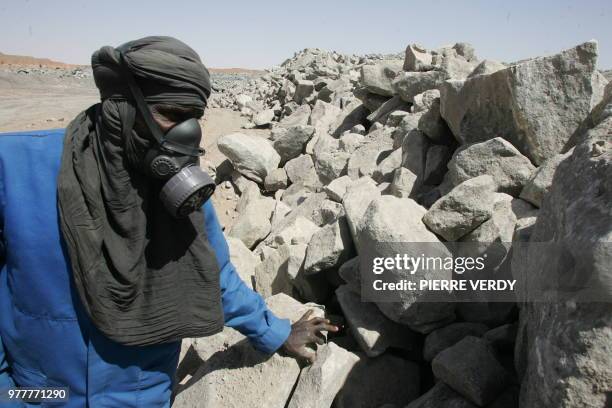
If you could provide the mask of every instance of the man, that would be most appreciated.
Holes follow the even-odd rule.
[[[206,177],[196,165],[201,132],[192,125],[203,113],[211,90],[209,74],[196,53],[184,43],[169,37],[146,37],[115,48],[103,47],[92,56],[92,68],[102,101],[79,114],[66,129],[0,134],[0,375],[0,390],[12,387],[69,387],[69,407],[162,407],[170,405],[172,383],[178,360],[181,337],[200,337],[216,333],[225,325],[243,332],[257,349],[271,354],[282,346],[288,354],[311,361],[315,357],[306,345],[322,342],[321,331],[337,331],[326,319],[309,319],[309,313],[293,325],[272,315],[262,298],[242,283],[229,259],[228,248],[211,202],[206,200]],[[188,195],[180,196],[176,192],[191,188]]]

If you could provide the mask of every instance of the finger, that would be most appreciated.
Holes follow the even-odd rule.
[[[339,330],[337,326],[329,324],[330,323],[320,323],[312,328],[318,332],[325,331],[336,332]]]
[[[313,312],[313,310],[311,309],[310,309],[304,313],[304,315],[295,323],[299,322],[302,322],[307,320]]]
[[[331,322],[327,319],[320,317],[315,317],[309,320],[308,319],[308,323],[315,325],[317,325],[323,323],[329,323]]]
[[[319,345],[322,345],[326,343],[325,337],[321,335],[314,334],[312,337],[312,342],[313,342]]]

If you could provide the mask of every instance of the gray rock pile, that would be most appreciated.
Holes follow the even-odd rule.
[[[570,299],[561,303],[497,302],[428,302],[429,291],[404,292],[392,302],[365,302],[360,295],[364,275],[359,259],[367,254],[393,255],[389,241],[436,244],[440,256],[452,256],[451,243],[504,243],[506,250],[496,266],[501,274],[515,274],[521,293],[552,274],[550,263],[574,285],[590,279],[589,286],[600,299],[612,299],[610,279],[612,224],[611,176],[612,86],[596,68],[597,42],[591,41],[554,55],[509,64],[479,59],[470,44],[460,43],[432,50],[410,43],[403,54],[359,57],[312,49],[303,50],[276,68],[238,88],[227,88],[218,98],[251,118],[252,126],[271,127],[269,138],[236,133],[220,138],[219,147],[234,168],[233,177],[217,180],[232,183],[241,194],[238,217],[228,231],[235,248],[233,263],[244,266],[254,289],[273,303],[280,299],[298,309],[314,303],[325,305],[327,314],[346,323],[348,331],[328,337],[329,343],[318,350],[319,359],[312,367],[300,368],[294,361],[277,355],[265,360],[235,336],[222,341],[226,354],[200,351],[205,339],[191,342],[202,362],[177,397],[177,406],[187,406],[188,401],[211,401],[204,406],[237,407],[248,398],[250,406],[283,407],[516,407],[549,407],[602,406],[610,402],[612,325],[609,302],[595,306]],[[530,241],[558,241],[571,237],[582,243],[568,250],[568,262],[555,264],[547,251],[522,253],[515,245]],[[395,279],[416,279],[405,271],[390,270]],[[429,278],[458,279],[450,273],[432,272]]]

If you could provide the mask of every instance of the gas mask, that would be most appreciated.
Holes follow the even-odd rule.
[[[154,140],[152,145],[145,154],[142,170],[151,177],[165,181],[160,193],[160,200],[173,217],[182,218],[199,209],[212,195],[216,186],[213,179],[199,167],[199,156],[204,155],[204,150],[199,147],[202,135],[198,121],[194,118],[189,119],[175,125],[164,134],[148,108],[141,90],[137,85],[122,53],[118,51],[124,74],[137,107]]]

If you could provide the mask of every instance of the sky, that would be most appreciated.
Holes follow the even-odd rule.
[[[471,1],[467,0],[371,1],[313,0],[296,2],[288,0],[281,1],[181,0],[118,1],[56,0],[0,0],[0,52],[49,58],[67,63],[88,64],[92,52],[104,45],[117,46],[124,42],[149,35],[169,35],[184,41],[198,52],[207,66],[218,67],[265,68],[278,65],[302,48],[315,47],[351,54],[401,52],[409,43],[418,43],[428,48],[435,48],[460,41],[469,42],[475,47],[478,57],[508,62],[536,56],[549,55],[591,39],[599,40],[599,69],[612,69],[612,0],[566,1],[562,0]]]

